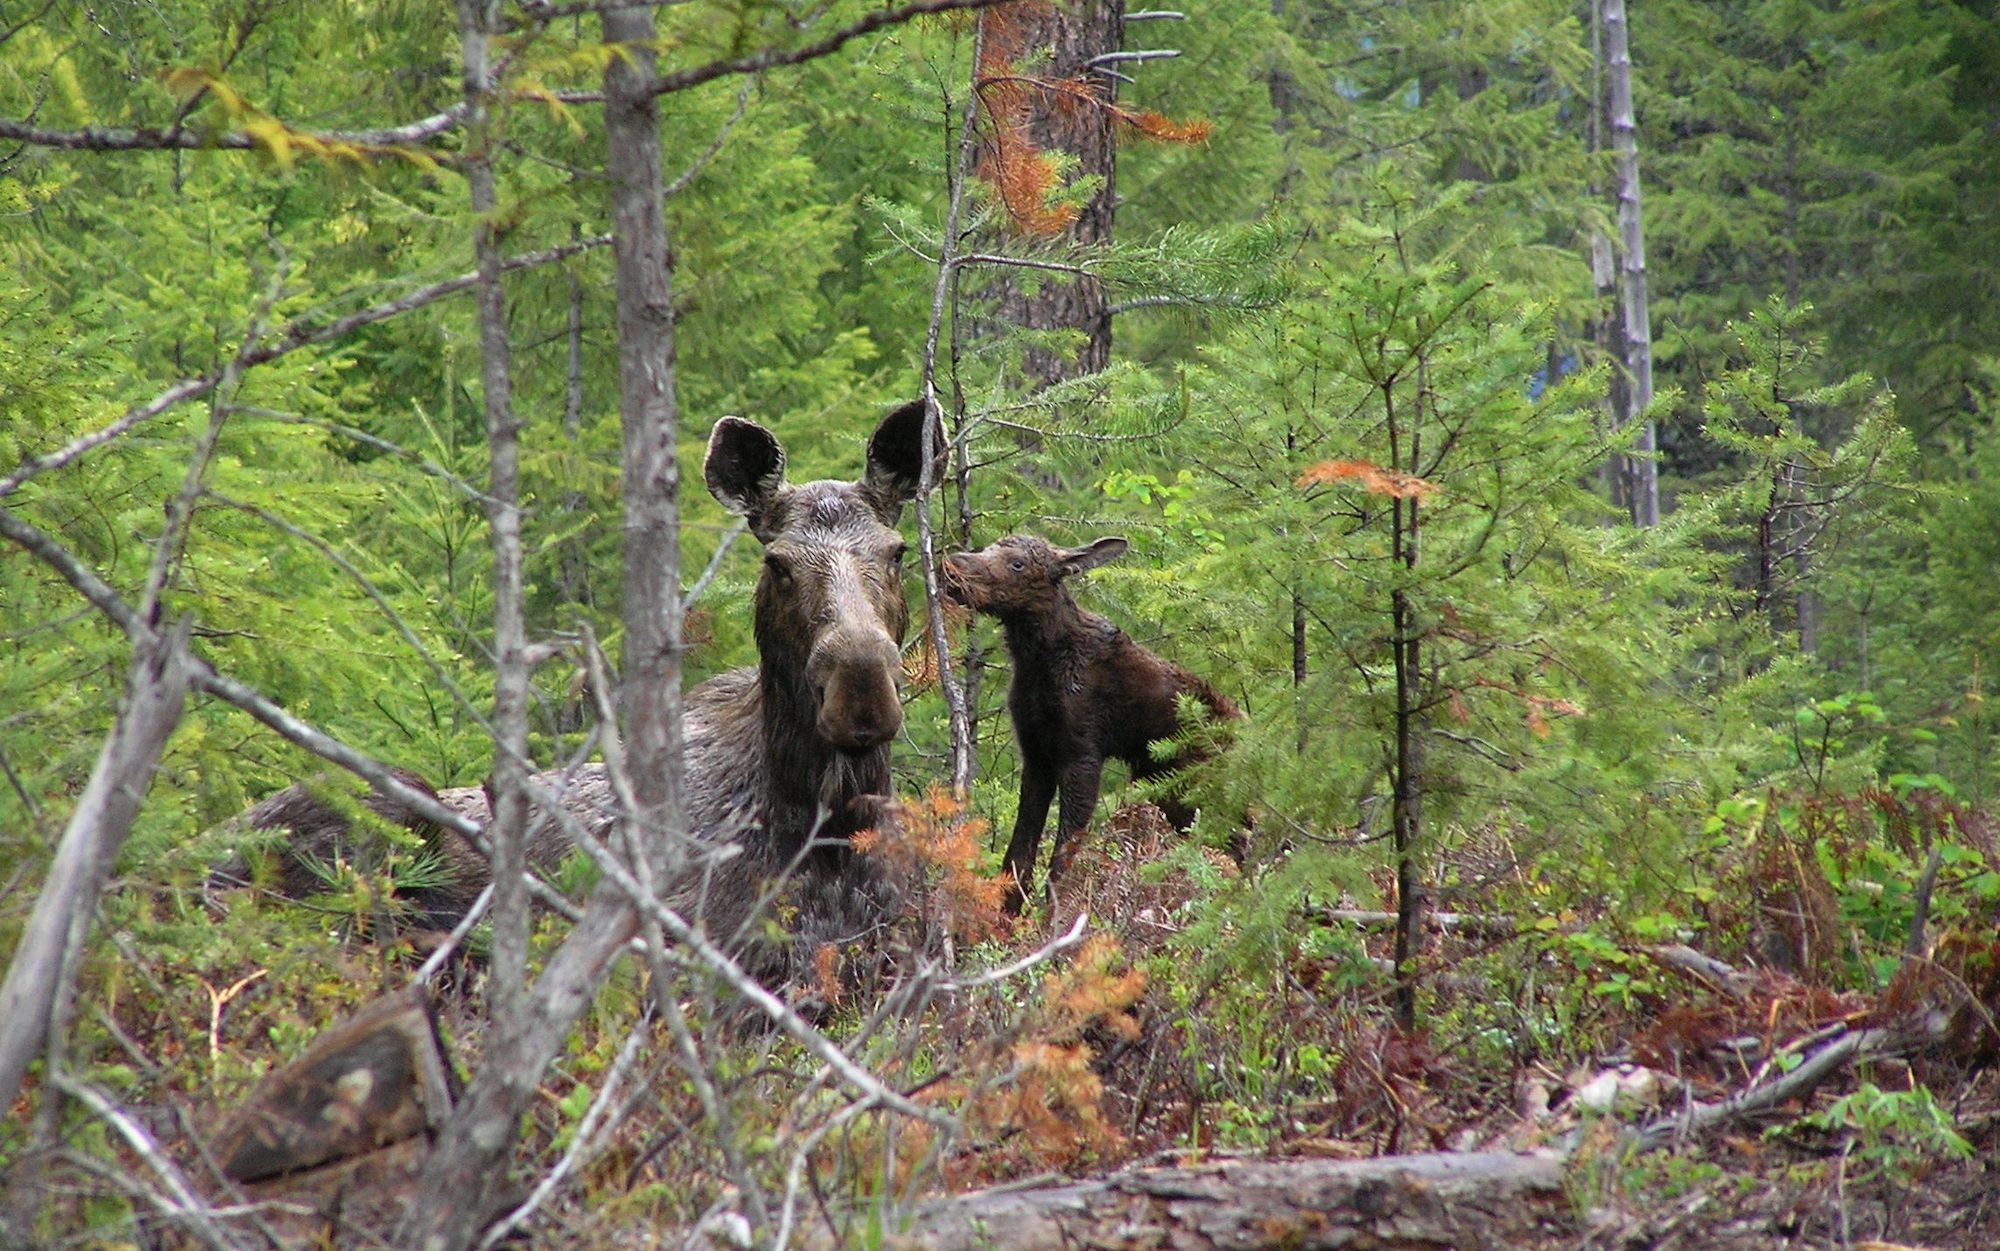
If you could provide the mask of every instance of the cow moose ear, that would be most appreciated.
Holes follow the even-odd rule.
[[[704,477],[711,493],[729,512],[745,517],[759,539],[769,539],[763,524],[784,487],[786,456],[780,443],[771,432],[754,422],[730,415],[719,419],[712,432],[704,463]]]
[[[922,399],[901,405],[887,415],[871,437],[867,452],[866,470],[859,485],[868,493],[886,524],[896,525],[903,504],[917,496],[923,481],[923,435],[927,405]],[[948,464],[949,446],[942,421],[930,418],[933,456],[933,483]]]
[[[1130,548],[1129,542],[1121,537],[1103,537],[1081,548],[1067,550],[1062,553],[1064,577],[1082,573],[1110,562],[1126,554]]]

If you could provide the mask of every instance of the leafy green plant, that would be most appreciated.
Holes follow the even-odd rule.
[[[1974,1148],[1957,1130],[1951,1114],[1939,1104],[1927,1087],[1918,1086],[1906,1091],[1886,1091],[1867,1081],[1852,1092],[1788,1127],[1778,1127],[1769,1132],[1774,1135],[1793,1132],[1801,1125],[1841,1136],[1846,1151],[1863,1165],[1862,1179],[1882,1178],[1904,1184],[1916,1180],[1941,1160],[1971,1158]]]

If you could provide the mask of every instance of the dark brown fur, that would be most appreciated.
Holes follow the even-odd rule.
[[[750,855],[712,860],[670,892],[679,907],[704,910],[710,933],[728,934],[749,918],[775,873],[797,866],[793,895],[803,936],[812,943],[853,939],[880,920],[889,889],[845,845],[849,836],[882,818],[890,791],[889,746],[904,721],[897,686],[908,611],[901,578],[904,543],[895,529],[903,504],[918,491],[924,407],[918,402],[891,411],[869,441],[865,474],[857,481],[785,482],[785,453],[775,436],[752,421],[723,417],[712,433],[704,470],[709,489],[727,509],[745,517],[767,553],[755,595],[759,665],[719,675],[689,692],[686,704],[687,817],[693,834],[706,843],[741,842]],[[293,787],[253,809],[252,825],[293,829],[282,874],[286,888],[310,888],[310,877],[295,878],[304,858],[320,857],[348,831],[345,819]],[[563,794],[565,806],[601,833],[615,812],[602,765],[537,775],[536,784]],[[447,924],[467,907],[487,878],[485,864],[454,838],[444,850],[456,875],[448,888],[421,902],[427,923]],[[566,849],[552,822],[535,819],[530,860],[545,867]],[[441,801],[483,824],[490,808],[478,787],[442,792]],[[408,812],[373,798],[366,802],[380,814],[410,824]],[[933,423],[934,448],[945,448],[942,431]]]
[[[1003,865],[1016,884],[1015,907],[1026,898],[1050,802],[1059,790],[1061,798],[1049,876],[1058,877],[1074,849],[1073,838],[1088,826],[1099,795],[1104,761],[1122,759],[1136,779],[1159,778],[1201,758],[1204,752],[1190,748],[1165,761],[1153,758],[1148,744],[1175,737],[1183,728],[1175,701],[1184,694],[1195,699],[1215,718],[1234,719],[1241,715],[1234,704],[1192,673],[1148,651],[1104,618],[1078,606],[1064,580],[1122,555],[1129,547],[1124,539],[1106,538],[1079,549],[1061,549],[1031,535],[1002,538],[981,552],[948,556],[943,563],[944,585],[950,598],[1000,620],[1014,667],[1008,702],[1022,758],[1022,779],[1017,821]],[[1195,814],[1176,796],[1161,805],[1177,829],[1186,830]]]

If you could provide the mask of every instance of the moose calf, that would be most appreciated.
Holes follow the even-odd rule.
[[[1013,883],[1012,910],[1024,904],[1049,806],[1059,789],[1061,800],[1049,878],[1059,877],[1074,850],[1073,839],[1088,825],[1099,796],[1103,764],[1108,757],[1124,761],[1135,778],[1155,778],[1192,763],[1206,753],[1188,748],[1168,760],[1154,759],[1147,746],[1181,731],[1176,697],[1189,694],[1220,720],[1242,716],[1234,704],[1196,676],[1140,646],[1105,618],[1079,607],[1063,580],[1121,556],[1130,548],[1125,538],[1105,537],[1078,549],[1062,549],[1032,535],[1002,538],[981,552],[949,555],[942,564],[942,585],[948,598],[1000,620],[1014,669],[1008,699],[1022,760],[1022,780],[1017,821],[1003,864]],[[1177,799],[1167,799],[1162,808],[1178,829],[1186,830],[1195,813]]]

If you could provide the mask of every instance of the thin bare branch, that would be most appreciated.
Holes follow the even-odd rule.
[[[949,197],[922,359],[922,383],[927,412],[921,435],[922,482],[917,497],[920,560],[930,641],[937,664],[939,685],[947,704],[952,750],[952,789],[961,796],[969,794],[976,765],[971,709],[965,688],[950,666],[950,645],[945,631],[938,571],[938,541],[930,507],[937,449],[932,446],[936,426],[928,415],[943,413],[937,382],[938,351],[957,268],[957,249],[965,198],[965,187],[977,150],[975,93],[968,92],[957,119],[959,146],[949,167]],[[955,451],[962,466],[965,456],[963,420]],[[977,65],[984,26],[973,39],[972,60]],[[951,134],[948,94],[945,133]]]
[[[634,1024],[598,1091],[575,1131],[569,1148],[519,1205],[491,1227],[477,1244],[481,1251],[495,1247],[552,1197],[578,1168],[600,1150],[599,1125],[608,1118],[624,1081],[649,1033],[650,1016],[643,1014]]]
[[[78,1101],[113,1128],[167,1189],[167,1194],[151,1196],[169,1219],[190,1229],[215,1251],[237,1251],[239,1244],[215,1223],[213,1211],[199,1198],[181,1170],[144,1129],[96,1089],[59,1073],[54,1082],[63,1094]]]

